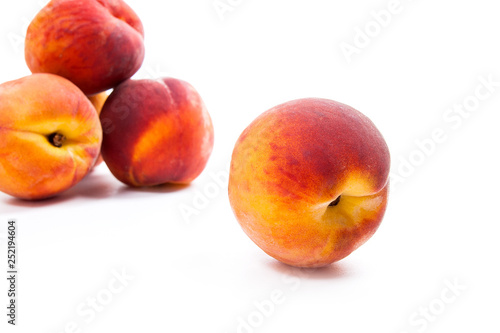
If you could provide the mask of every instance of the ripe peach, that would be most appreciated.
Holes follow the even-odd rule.
[[[64,77],[70,80],[80,88],[85,94],[90,95],[112,88],[133,75],[140,67],[144,58],[143,27],[141,21],[129,6],[121,0],[52,0],[40,11],[29,25],[26,36],[25,49],[25,57],[28,66],[33,73],[53,73]]]
[[[75,185],[87,174],[97,157],[102,139],[102,131],[97,113],[88,99],[76,86],[66,79],[52,74],[35,74],[16,80],[0,84],[0,191],[19,198],[28,199],[40,199],[53,196]]]
[[[310,98],[293,101],[279,105],[262,114],[245,129],[237,141],[232,156],[229,181],[229,200],[235,215],[245,233],[266,253],[284,263],[299,267],[318,267],[327,265],[345,257],[371,237],[379,226],[386,209],[390,160],[388,148],[381,134],[367,117],[349,106],[331,100]]]
[[[102,92],[100,93],[88,96],[89,99],[93,105],[96,110],[99,116],[101,112],[105,102],[108,96],[109,96],[107,92]],[[99,155],[93,167],[93,168],[99,165],[103,162],[102,156],[100,153]]]
[[[102,156],[109,169],[117,179],[130,186],[150,186],[168,183],[189,183],[201,173],[207,162],[213,148],[213,128],[210,116],[199,94],[188,82],[172,78],[166,78],[158,80],[127,80],[114,89],[105,104],[100,117],[104,132],[102,148]]]
[[[88,96],[87,96],[96,110],[98,114],[99,116],[101,112],[105,102],[108,97],[109,96],[107,92],[103,92],[96,94]]]

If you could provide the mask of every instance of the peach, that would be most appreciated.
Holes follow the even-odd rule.
[[[286,264],[299,267],[321,267],[344,258],[370,238],[374,234],[382,220],[387,204],[390,157],[388,148],[381,134],[367,117],[349,106],[326,99],[309,98],[297,100],[279,105],[262,114],[245,129],[237,141],[232,155],[228,190],[231,207],[244,232],[267,254]]]
[[[172,78],[165,78],[158,80],[127,80],[114,89],[104,105],[100,118],[104,131],[102,149],[103,159],[114,176],[123,183],[132,186],[152,186],[167,183],[188,184],[203,171],[213,148],[213,128],[210,116],[198,92],[187,82]]]
[[[109,95],[107,92],[103,92],[96,94],[88,96],[87,96],[93,105],[96,110],[99,116],[101,112],[103,107],[106,100]],[[103,162],[102,156],[100,153],[93,167],[95,167],[99,165]]]
[[[112,88],[133,75],[140,67],[144,58],[143,27],[139,18],[128,5],[121,0],[52,0],[37,14],[28,27],[25,44],[25,59],[30,70],[34,73],[53,73],[67,78],[79,87],[85,94],[90,95]]]
[[[102,131],[97,113],[89,100],[76,86],[66,79],[52,74],[35,74],[16,80],[0,84],[0,191],[15,197],[25,199],[41,199],[53,196],[75,185],[87,174],[97,157],[102,139]]]
[[[101,112],[105,102],[108,97],[109,96],[107,92],[103,92],[96,94],[88,96],[87,96],[96,110],[99,115],[100,115]]]

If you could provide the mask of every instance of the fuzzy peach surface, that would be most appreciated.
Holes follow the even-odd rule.
[[[232,156],[229,185],[229,199],[234,212],[245,233],[268,254],[283,262],[294,266],[309,267],[323,266],[345,257],[371,237],[379,225],[385,210],[387,201],[390,158],[388,149],[382,136],[369,119],[351,107],[333,101],[321,99],[303,99],[282,104],[264,113],[245,129],[236,143]],[[339,197],[338,205],[329,205]]]
[[[87,96],[96,110],[99,116],[101,112],[105,102],[107,99],[109,95],[107,92],[103,92],[89,96]],[[93,167],[94,168],[101,164],[103,161],[102,155],[100,153]]]
[[[214,139],[212,120],[198,92],[187,82],[172,78],[156,80],[127,80],[115,89],[105,104],[100,117],[104,130],[104,136],[102,148],[102,155],[111,172],[121,181],[130,186],[152,186],[167,183],[190,183],[202,172],[212,151]]]
[[[102,139],[102,132],[97,113],[91,103],[81,91],[67,79],[51,74],[36,74],[0,85],[0,190],[15,197],[27,199],[39,199],[52,196],[73,186],[86,175],[97,157]],[[61,148],[51,145],[48,138],[53,133],[61,133],[67,138]]]
[[[74,83],[87,95],[97,93],[114,87],[134,74],[140,67],[144,58],[144,32],[142,24],[138,17],[126,3],[121,0],[52,0],[37,14],[28,27],[25,44],[25,57],[27,65],[33,73],[52,73],[65,77]]]

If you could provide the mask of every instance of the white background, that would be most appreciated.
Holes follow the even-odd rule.
[[[390,1],[296,1],[232,0],[232,10],[219,15],[210,0],[128,1],[145,26],[146,59],[136,78],[175,76],[193,84],[205,100],[215,126],[215,149],[204,173],[186,188],[131,189],[119,183],[102,164],[82,182],[54,200],[29,203],[0,194],[0,232],[5,234],[8,218],[17,219],[19,239],[18,326],[6,325],[7,283],[3,277],[0,284],[0,332],[247,332],[499,332],[500,275],[498,267],[500,221],[498,216],[500,93],[499,84],[464,118],[445,120],[448,110],[467,101],[473,104],[476,90],[487,93],[479,78],[500,82],[499,6],[492,0],[457,1],[401,0],[398,13],[378,32],[372,13],[388,8]],[[278,263],[255,246],[240,228],[229,206],[225,179],[232,149],[239,134],[256,116],[275,105],[301,97],[325,97],[351,105],[371,118],[386,138],[392,154],[393,187],[386,216],[376,235],[346,259],[320,270],[298,270]],[[2,3],[0,11],[0,82],[11,80],[30,74],[24,62],[22,40],[27,24],[41,7],[35,0]],[[372,28],[370,41],[348,60],[340,45],[351,44],[364,27]],[[424,155],[416,142],[428,141],[436,130],[444,132],[445,139]],[[1,244],[0,267],[6,271],[5,237]],[[114,277],[124,271],[130,278],[123,287]],[[196,209],[197,215],[182,216],[181,207]],[[94,310],[87,303],[95,298],[105,303]],[[280,295],[278,304],[269,305],[273,295]],[[211,175],[218,175],[223,182],[215,182]]]

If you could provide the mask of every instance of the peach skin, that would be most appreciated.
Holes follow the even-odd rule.
[[[99,116],[101,112],[105,102],[108,96],[109,96],[107,92],[103,92],[96,94],[88,96],[87,96],[96,110]],[[99,165],[103,162],[102,156],[100,153],[92,169]]]
[[[129,186],[152,186],[167,183],[187,184],[196,178],[203,170],[212,151],[214,137],[211,118],[199,94],[188,82],[172,78],[165,78],[157,80],[127,80],[116,88],[107,99],[100,117],[104,132],[102,154],[105,163],[116,178]]]
[[[296,100],[279,105],[262,114],[247,127],[236,142],[232,156],[228,190],[232,209],[244,232],[267,254],[286,264],[298,267],[321,267],[344,258],[370,238],[377,229],[383,217],[387,204],[390,157],[388,148],[381,134],[367,117],[349,106],[327,99],[310,98]]]
[[[53,196],[75,185],[87,174],[97,158],[102,140],[102,132],[98,116],[90,101],[74,84],[64,78],[50,74],[35,74],[16,80],[0,84],[0,191],[15,197],[25,199],[41,199]]]
[[[25,43],[25,59],[30,70],[34,73],[52,73],[65,77],[74,83],[88,96],[114,87],[123,81],[131,77],[140,67],[144,58],[143,27],[141,21],[132,9],[121,0],[52,0],[37,14],[28,27]]]
[[[105,102],[108,96],[109,96],[107,92],[103,92],[96,94],[88,96],[87,96],[96,110],[98,114],[99,116],[101,112]]]

